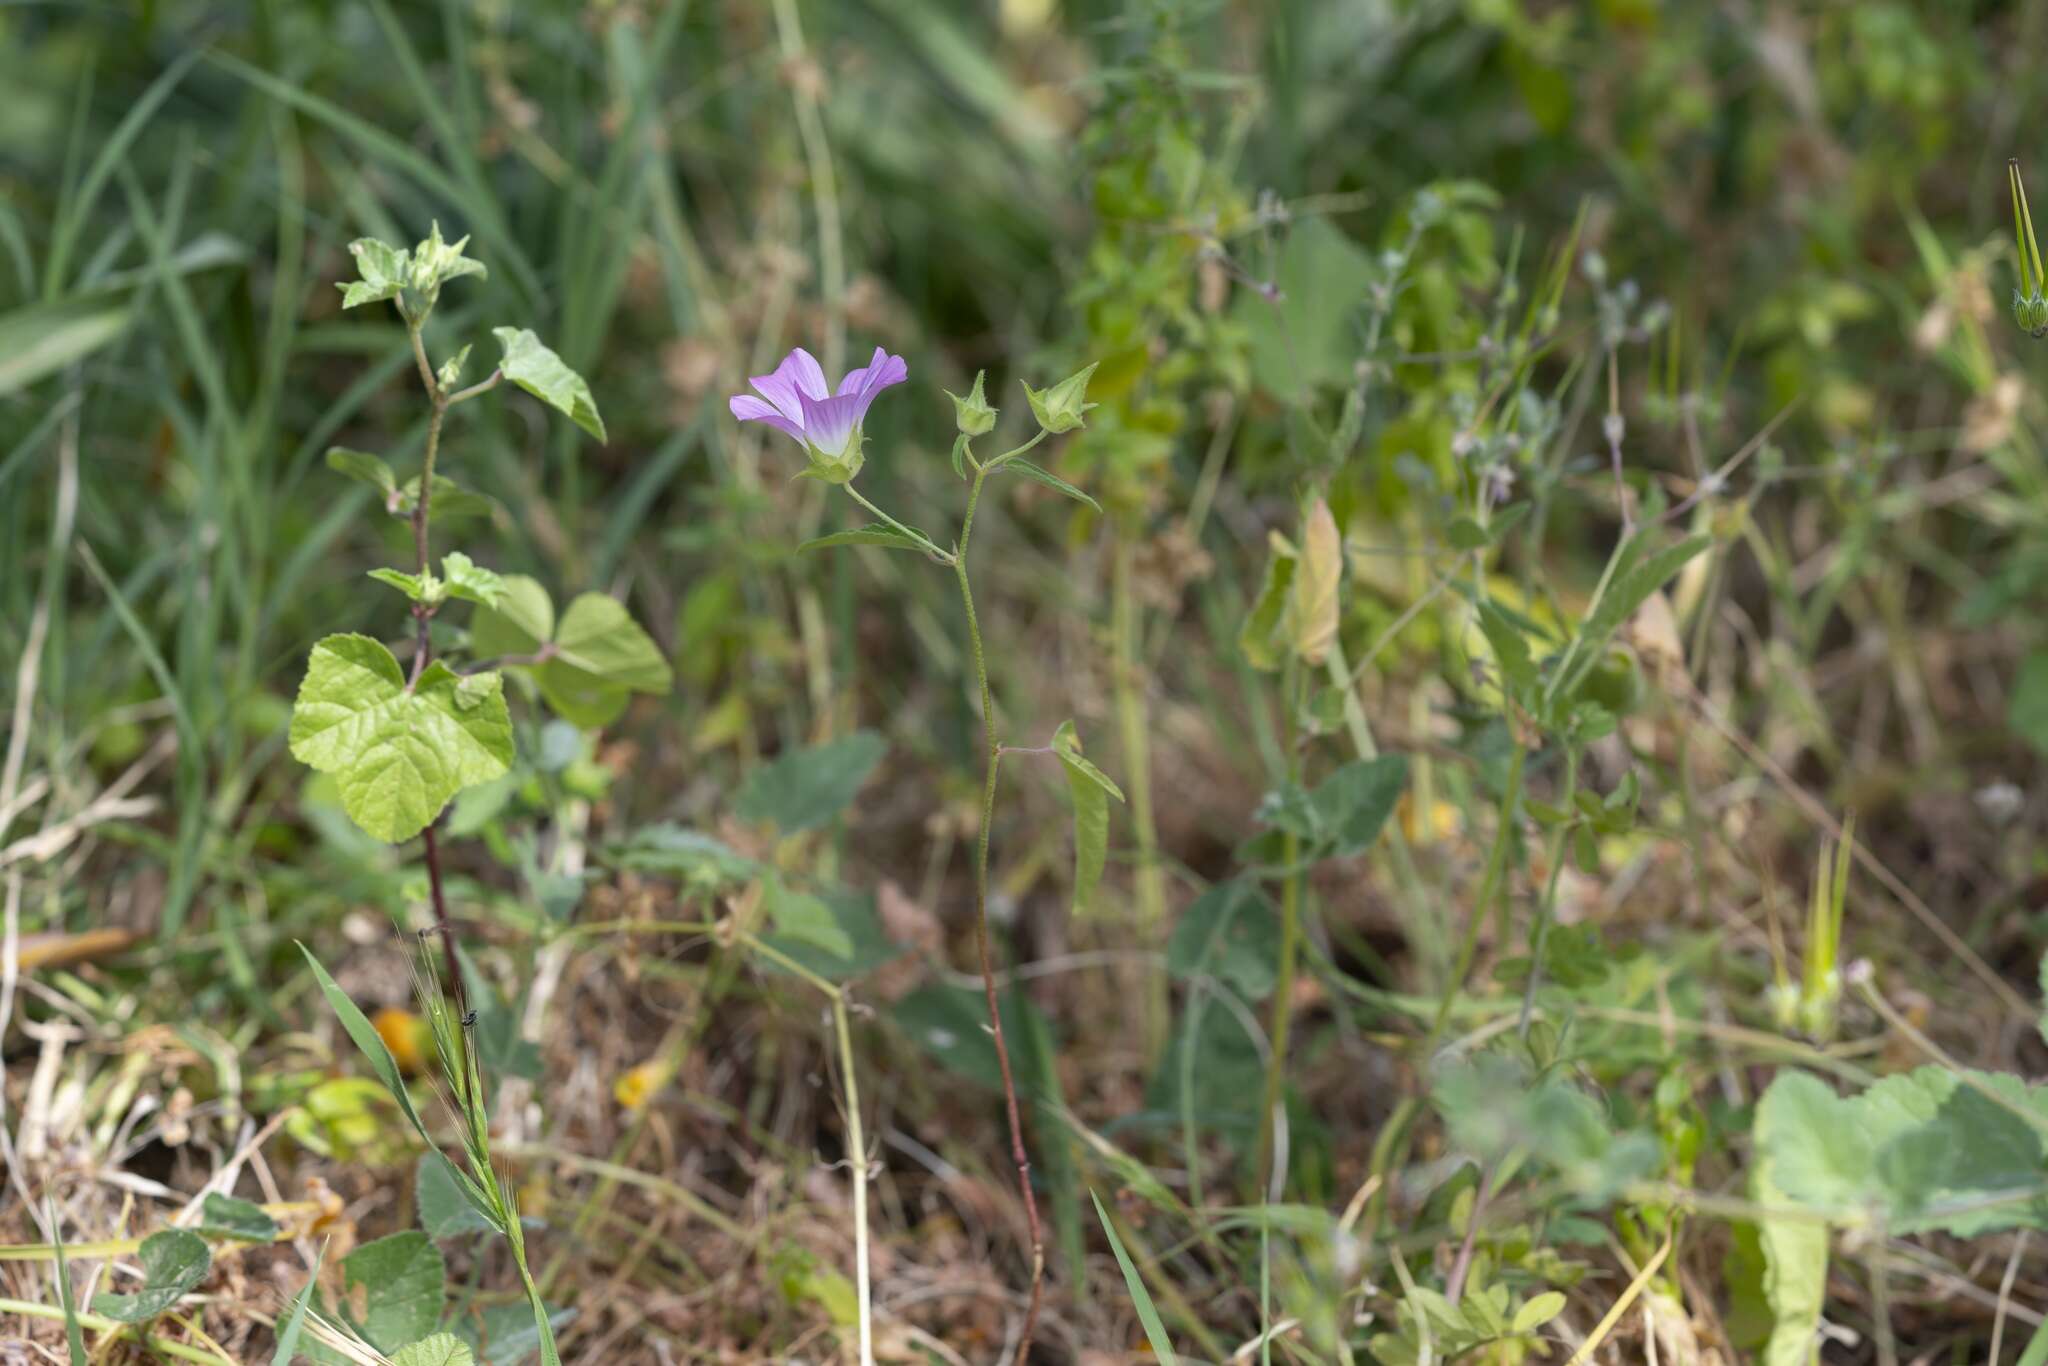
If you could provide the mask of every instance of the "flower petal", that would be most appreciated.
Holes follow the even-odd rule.
[[[829,393],[821,367],[815,357],[801,347],[791,351],[770,375],[750,377],[750,384],[774,405],[786,418],[799,425],[803,424],[802,395],[824,400]]]
[[[867,400],[861,395],[848,393],[829,398],[815,399],[806,394],[801,397],[806,441],[827,456],[835,458],[844,454],[867,406]]]
[[[791,420],[769,403],[750,395],[734,395],[729,400],[729,406],[734,416],[741,421],[764,421],[801,442],[805,440],[805,431],[800,422]]]
[[[868,365],[849,371],[839,386],[838,394],[861,393],[870,399],[882,389],[907,379],[907,364],[902,357],[889,355],[878,345]]]

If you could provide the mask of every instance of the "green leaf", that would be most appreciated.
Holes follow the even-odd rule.
[[[853,950],[851,938],[837,923],[830,908],[820,898],[788,887],[778,878],[774,878],[766,886],[766,911],[778,934],[813,946],[835,957],[843,959],[851,957]]]
[[[398,492],[395,475],[388,463],[374,454],[343,447],[330,447],[325,454],[326,464],[336,472],[377,489],[389,500]]]
[[[494,572],[476,565],[468,556],[460,552],[451,552],[443,559],[443,579],[445,595],[489,606],[495,606],[507,592],[503,578]]]
[[[382,1038],[349,995],[339,987],[309,948],[299,943],[302,953],[315,975],[324,997],[348,1034],[418,1135],[430,1148],[434,1146],[405,1086],[399,1067]]]
[[[1352,762],[1331,773],[1308,795],[1318,826],[1330,842],[1323,857],[1344,857],[1362,852],[1372,846],[1397,804],[1408,774],[1405,756],[1389,754]]]
[[[2037,1029],[2044,1041],[2048,1043],[2048,953],[2044,953],[2039,965],[2037,979],[2044,1002],[2044,1012],[2037,1018]]]
[[[1312,217],[1294,226],[1281,250],[1274,279],[1278,297],[1264,297],[1256,290],[1240,290],[1232,309],[1232,320],[1248,337],[1252,376],[1262,390],[1293,401],[1315,387],[1349,384],[1357,352],[1354,315],[1374,277],[1372,258],[1325,217]]]
[[[1073,912],[1078,916],[1086,913],[1107,862],[1108,798],[1125,801],[1118,786],[1082,755],[1080,742],[1071,719],[1062,723],[1053,737],[1052,746],[1067,774],[1074,811],[1075,862]]]
[[[1126,1251],[1097,1194],[1091,1188],[1090,1196],[1120,1269],[1154,1357],[1163,1366],[1176,1366],[1178,1359],[1160,1316],[1139,1273]]]
[[[391,1356],[391,1366],[474,1366],[475,1359],[468,1346],[452,1334],[438,1333],[401,1349]]]
[[[882,737],[865,729],[843,739],[785,754],[751,773],[738,793],[734,809],[740,818],[751,823],[772,823],[787,835],[824,825],[850,803],[887,750]]]
[[[471,620],[471,646],[480,656],[521,655],[533,654],[553,638],[555,619],[554,607],[548,592],[537,580],[525,575],[506,575],[504,579],[505,592],[491,608],[477,612]]]
[[[602,443],[607,436],[587,383],[529,330],[503,327],[492,329],[503,350],[500,366],[505,378],[560,411]]]
[[[2048,649],[2036,649],[2025,655],[2009,696],[2008,711],[2008,726],[2039,754],[2048,754]]]
[[[292,713],[290,752],[317,771],[334,773],[347,814],[366,832],[391,844],[410,838],[432,821],[460,789],[504,775],[514,759],[513,737],[498,673],[458,676],[438,662],[430,664],[411,688],[390,650],[371,638],[353,634],[330,636],[315,646]]]
[[[472,647],[482,656],[531,655],[550,645],[549,658],[528,667],[549,706],[570,723],[587,729],[607,724],[625,710],[629,692],[663,694],[673,686],[673,672],[657,646],[616,600],[599,593],[584,593],[572,602],[557,627],[550,598],[541,584],[525,575],[503,576],[504,592],[495,610],[478,611],[471,624]]]
[[[415,1175],[415,1202],[421,1228],[435,1240],[494,1230],[496,1225],[478,1209],[465,1189],[464,1180],[447,1157],[436,1150],[421,1156]]]
[[[444,595],[440,581],[429,572],[424,574],[411,573],[388,567],[380,567],[366,572],[367,577],[396,589],[415,601],[439,602]]]
[[[129,306],[69,299],[61,302],[28,306],[0,316],[0,398],[4,398],[88,356],[121,336],[128,328],[133,313]]]
[[[1074,485],[1022,457],[1013,457],[997,466],[997,470],[1012,470],[1067,497],[1086,504],[1098,512],[1102,510],[1100,504],[1092,497]]]
[[[1167,944],[1166,960],[1169,973],[1177,980],[1188,981],[1206,977],[1230,984],[1249,1002],[1264,1001],[1274,988],[1279,938],[1278,920],[1272,908],[1251,879],[1239,878],[1212,887],[1182,913]]]
[[[102,1293],[94,1296],[89,1306],[93,1312],[126,1324],[145,1324],[169,1309],[204,1277],[210,1265],[210,1252],[203,1238],[189,1230],[177,1229],[158,1232],[144,1240],[138,1251],[145,1274],[144,1289],[135,1293]]]
[[[638,829],[612,855],[611,861],[620,868],[676,879],[692,890],[715,891],[749,880],[756,875],[760,866],[715,837],[670,823],[662,823]]]
[[[1757,1105],[1753,1139],[1760,1162],[1789,1201],[1824,1213],[1831,1221],[1856,1227],[1875,1221],[1897,1234],[1940,1230],[1962,1239],[2014,1227],[2048,1227],[2048,1097],[2009,1074],[1962,1072],[1931,1066],[1883,1079],[1857,1096],[1839,1096],[1821,1080],[1799,1071],[1781,1071]]]
[[[648,694],[666,694],[673,685],[673,672],[654,641],[634,622],[624,606],[608,595],[592,592],[577,596],[563,616],[555,632],[556,658],[552,662],[589,675],[610,685]]]
[[[1624,551],[1613,582],[1598,600],[1574,644],[1572,685],[1599,662],[1612,635],[1655,593],[1691,561],[1713,543],[1713,537],[1703,534],[1692,536],[1637,562],[1649,533],[1643,531]]]
[[[1510,1324],[1510,1331],[1516,1335],[1525,1335],[1533,1332],[1559,1315],[1567,1305],[1567,1296],[1558,1291],[1546,1291],[1530,1298],[1516,1311]]]
[[[345,1285],[350,1294],[360,1286],[366,1293],[366,1307],[358,1325],[364,1338],[383,1352],[390,1352],[433,1334],[440,1317],[445,1293],[445,1267],[440,1251],[424,1232],[408,1230],[376,1240],[353,1251],[343,1261]]]
[[[453,521],[492,516],[498,505],[490,497],[467,490],[444,476],[437,474],[433,477],[429,512],[437,522]],[[409,520],[416,506],[420,484],[419,478],[415,475],[386,500],[387,509],[395,516]]]
[[[360,280],[336,285],[343,293],[343,309],[349,309],[365,304],[398,299],[409,282],[411,273],[410,252],[374,238],[363,238],[350,243],[349,250],[356,263]]]
[[[541,1351],[544,1366],[551,1342],[543,1343],[538,1314],[545,1311],[551,1330],[565,1326],[575,1318],[576,1310],[570,1307],[553,1307],[538,1312],[529,1302],[490,1305],[462,1318],[455,1325],[459,1334],[469,1342],[483,1366],[520,1366]]]
[[[69,1366],[91,1366],[84,1344],[82,1325],[78,1316],[68,1264],[66,1259],[60,1219],[57,1215],[53,1200],[46,1194],[47,1223],[52,1233],[57,1289],[65,1325],[67,1352]]]
[[[1481,549],[1489,543],[1488,531],[1472,518],[1462,516],[1452,520],[1445,529],[1445,539],[1452,549],[1463,552]]]
[[[1239,647],[1247,662],[1255,669],[1265,672],[1277,671],[1284,663],[1286,647],[1281,634],[1299,561],[1295,549],[1276,533],[1273,538],[1261,591],[1240,630]]]
[[[260,1205],[214,1192],[209,1192],[202,1203],[198,1232],[245,1241],[266,1243],[274,1241],[278,1235],[278,1224]]]
[[[830,920],[832,929],[824,930],[822,922],[813,919],[805,932],[793,934],[779,930],[764,937],[764,942],[807,970],[829,981],[846,981],[861,977],[879,966],[903,957],[905,948],[891,940],[881,924],[872,894],[838,888],[821,888],[809,895]],[[770,960],[763,963],[764,971],[784,971],[783,966]],[[815,915],[815,907],[799,913]]]
[[[1536,682],[1536,673],[1527,639],[1506,613],[1490,599],[1478,603],[1477,612],[1480,628],[1491,650],[1509,695],[1526,698]]]
[[[289,1312],[278,1321],[276,1332],[276,1347],[271,1360],[271,1366],[290,1366],[297,1353],[297,1346],[304,1319],[317,1286],[326,1248],[323,1243],[307,1281],[293,1301]]]
[[[927,548],[915,539],[885,524],[874,523],[805,541],[798,546],[799,552],[849,545],[872,545],[890,549],[909,550],[927,554]]]

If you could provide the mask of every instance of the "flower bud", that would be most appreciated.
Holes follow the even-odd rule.
[[[964,398],[947,391],[956,409],[956,426],[960,434],[969,437],[984,435],[994,428],[998,411],[986,403],[984,391],[985,372],[978,372],[969,395]]]
[[[1061,434],[1084,426],[1083,414],[1097,405],[1083,402],[1088,381],[1096,367],[1094,362],[1081,371],[1041,391],[1032,389],[1027,382],[1024,386],[1034,415],[1042,428],[1050,434]]]

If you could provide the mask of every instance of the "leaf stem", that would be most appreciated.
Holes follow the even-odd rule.
[[[939,563],[950,566],[954,563],[954,555],[940,548],[927,537],[893,518],[865,497],[850,481],[842,487],[860,505],[887,525],[917,542]]]
[[[1042,1301],[1044,1264],[1043,1236],[1022,1128],[1019,1104],[1001,1019],[991,954],[988,915],[988,869],[992,823],[1002,749],[995,717],[984,648],[971,591],[966,558],[976,509],[986,475],[999,461],[976,467],[953,563],[963,603],[984,722],[986,772],[977,845],[975,885],[975,937],[989,1021],[1003,1088],[1014,1162],[1017,1168],[1030,1245],[1032,1273],[1028,1308],[1014,1359],[1019,1366],[1027,1361]]]
[[[1554,906],[1566,852],[1566,842],[1577,821],[1568,818],[1560,822],[1551,842],[1550,861],[1545,889],[1536,909],[1536,919],[1530,935],[1530,966],[1518,1023],[1518,1035],[1526,1039],[1532,1020],[1536,993],[1541,982],[1543,954],[1549,928],[1554,915]],[[1559,807],[1567,813],[1572,812],[1577,790],[1580,756],[1576,746],[1568,745],[1566,751],[1566,775]]]

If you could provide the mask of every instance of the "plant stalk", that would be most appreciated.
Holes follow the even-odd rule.
[[[991,953],[988,914],[988,870],[992,824],[1002,750],[994,711],[984,648],[973,600],[967,565],[967,553],[978,500],[990,466],[978,466],[971,487],[953,566],[961,593],[984,722],[986,769],[975,869],[975,931],[977,952],[990,1026],[1004,1094],[1012,1148],[1025,1214],[1031,1254],[1031,1285],[1026,1315],[1014,1360],[1020,1366],[1027,1361],[1043,1297],[1044,1253],[1042,1228],[1034,1191],[1015,1084],[1002,1024]]]
[[[1293,1009],[1300,939],[1301,853],[1299,836],[1289,830],[1283,837],[1284,882],[1282,887],[1281,928],[1269,1037],[1270,1050],[1262,1094],[1259,1147],[1256,1168],[1262,1198],[1278,1200],[1277,1186],[1284,1186],[1284,1173],[1275,1172],[1278,1107],[1284,1103],[1284,1082]],[[1290,656],[1284,694],[1283,739],[1288,783],[1293,784],[1300,778],[1295,724],[1301,685],[1300,667]]]
[[[420,328],[415,322],[409,328],[416,363],[432,405],[419,488],[412,519],[418,573],[424,578],[430,562],[429,530],[432,483],[441,432],[450,400],[440,385],[425,350]],[[466,988],[460,969],[454,930],[446,907],[434,822],[429,822],[422,833],[424,858],[428,874],[436,933],[440,936],[452,995],[456,1001],[458,1017],[468,1015]],[[410,684],[416,684],[431,660],[430,622],[435,611],[426,602],[415,602],[413,608],[417,632]],[[497,381],[495,375],[480,389]]]

